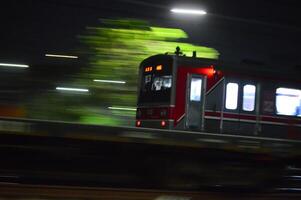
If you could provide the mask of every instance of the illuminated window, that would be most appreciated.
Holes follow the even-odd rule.
[[[191,101],[201,101],[201,97],[202,83],[202,79],[198,78],[192,78],[191,81],[190,98]]]
[[[156,91],[167,90],[165,89],[171,88],[172,84],[172,76],[158,76],[160,77],[155,77],[152,85],[152,89],[150,90]]]
[[[238,84],[236,83],[228,83],[226,87],[226,109],[232,110],[236,110],[237,109],[238,99]]]
[[[294,89],[288,88],[277,88],[276,93],[276,110],[277,114],[281,115],[296,116],[301,117],[301,90]]]
[[[172,84],[172,77],[170,76],[163,76],[163,87],[166,88],[171,88]]]
[[[255,103],[256,87],[253,85],[245,85],[243,88],[243,110],[246,111],[254,111],[255,107]]]

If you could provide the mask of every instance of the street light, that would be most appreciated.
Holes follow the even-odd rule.
[[[188,9],[174,8],[170,10],[171,12],[181,14],[196,15],[205,15],[208,13],[204,10]]]

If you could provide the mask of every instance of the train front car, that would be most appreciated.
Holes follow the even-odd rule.
[[[301,139],[301,92],[300,81],[297,73],[291,73],[287,74],[283,71],[267,70],[265,72],[257,66],[222,62],[216,60],[193,57],[188,57],[177,54],[170,55],[162,54],[149,57],[142,62],[140,66],[138,97],[136,120],[136,127],[142,127],[168,129],[186,130],[211,133],[217,133],[274,138]]]
[[[172,127],[172,102],[171,98],[173,81],[173,60],[172,56],[166,55],[157,55],[148,58],[143,61],[140,66],[139,73],[138,101],[137,105],[138,105],[136,116],[136,126],[140,127],[161,128],[168,128]]]
[[[176,55],[156,55],[148,58],[143,61],[140,66],[139,77],[139,87],[138,104],[136,119],[136,127],[162,128],[167,129],[192,130],[204,130],[204,121],[205,95],[207,88],[211,88],[218,80],[219,76],[214,69],[213,65],[217,60],[195,58]]]

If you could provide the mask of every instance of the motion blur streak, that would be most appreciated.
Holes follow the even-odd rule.
[[[189,43],[188,35],[181,29],[152,26],[146,21],[125,19],[115,20],[101,19],[101,23],[93,27],[87,27],[85,31],[77,37],[81,45],[78,50],[72,50],[72,52],[81,59],[67,59],[68,63],[63,63],[64,59],[47,57],[52,64],[62,66],[58,68],[63,70],[60,77],[53,73],[53,82],[50,88],[54,88],[58,86],[67,87],[76,87],[89,89],[89,95],[77,95],[75,99],[71,92],[80,93],[75,91],[58,92],[51,90],[45,90],[45,92],[35,96],[28,104],[28,117],[38,119],[69,121],[90,124],[97,124],[115,126],[133,126],[135,123],[135,114],[134,110],[118,110],[108,109],[109,106],[113,106],[125,108],[135,108],[137,99],[138,66],[142,60],[151,55],[168,52],[174,52],[176,46],[180,46],[183,53],[190,57],[193,51],[197,51],[199,57],[212,58],[218,58],[219,52],[211,47],[201,46]],[[56,51],[50,51],[44,53],[56,55]],[[41,78],[41,82],[46,81]]]
[[[70,91],[83,92],[89,92],[89,90],[88,89],[74,88],[59,87],[56,87],[56,90],[66,91]]]
[[[28,65],[20,64],[16,64],[4,63],[0,63],[0,66],[9,67],[14,67],[23,68],[27,68],[30,66]]]
[[[77,56],[66,55],[52,54],[45,54],[46,57],[50,57],[61,58],[65,58],[76,59],[79,57]]]
[[[107,80],[100,80],[96,79],[92,81],[96,82],[109,83],[123,84],[127,83],[125,81],[121,81]]]
[[[132,108],[118,107],[108,107],[108,109],[115,110],[119,110],[132,111],[136,111],[136,108]]]

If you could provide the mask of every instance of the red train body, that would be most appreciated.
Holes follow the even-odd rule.
[[[136,126],[141,127],[186,130],[216,133],[225,133],[243,135],[253,135],[265,137],[299,139],[301,138],[301,88],[299,82],[291,77],[287,80],[285,77],[272,72],[262,73],[258,70],[246,67],[242,65],[238,68],[210,59],[163,54],[149,57],[141,63],[139,73],[138,103],[137,103]]]

